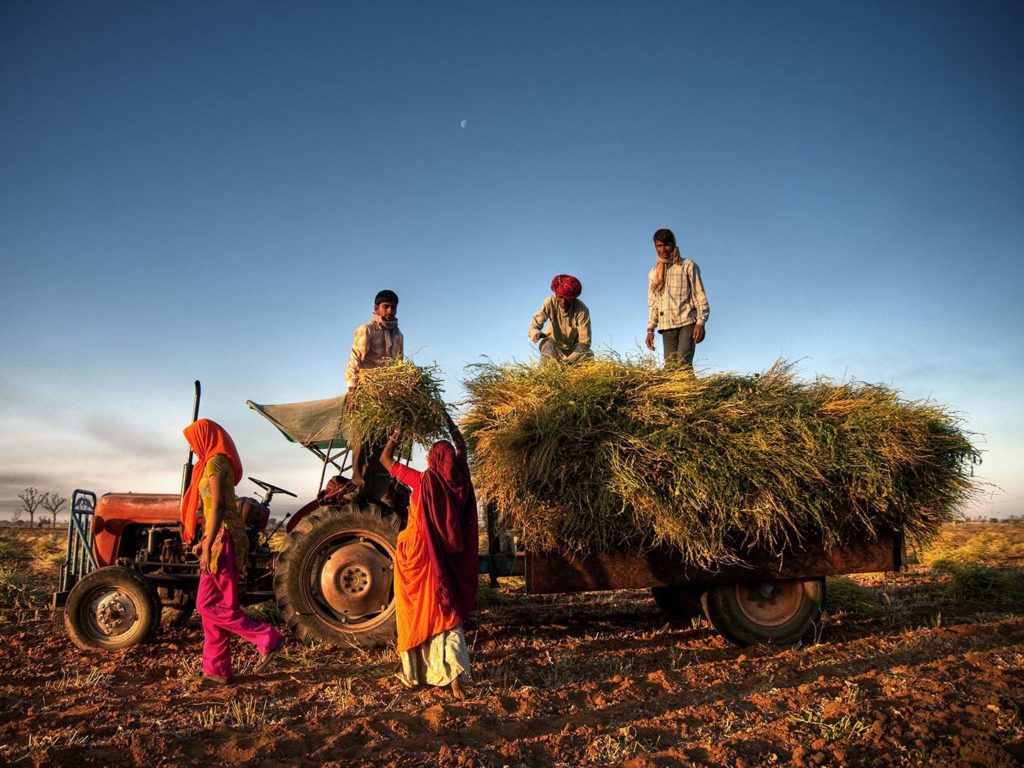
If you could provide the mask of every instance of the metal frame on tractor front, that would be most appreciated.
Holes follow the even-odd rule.
[[[72,497],[64,563],[60,565],[59,591],[53,595],[53,607],[57,608],[62,606],[67,594],[80,579],[97,568],[97,564],[93,551],[93,528],[92,523],[98,498],[94,492],[75,488]]]

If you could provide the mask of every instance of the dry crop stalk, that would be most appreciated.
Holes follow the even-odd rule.
[[[350,427],[363,438],[373,442],[382,440],[396,428],[401,429],[403,443],[413,442],[428,445],[447,436],[445,409],[437,365],[419,366],[410,361],[389,361],[378,367],[361,371],[359,384],[355,392],[355,407],[347,416]]]

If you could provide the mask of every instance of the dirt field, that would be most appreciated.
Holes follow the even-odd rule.
[[[201,635],[196,619],[182,630],[161,631],[151,645],[105,655],[83,654],[64,636],[59,618],[40,605],[55,581],[60,546],[57,534],[0,532],[0,762],[21,765],[290,765],[527,766],[628,765],[632,766],[881,765],[1012,766],[1024,762],[1024,527],[974,524],[951,527],[927,561],[952,553],[999,569],[958,571],[916,564],[907,574],[829,581],[831,607],[813,639],[803,646],[734,648],[704,623],[668,626],[646,592],[627,592],[551,598],[528,598],[515,583],[496,593],[485,590],[474,625],[468,631],[476,683],[469,701],[456,703],[447,691],[405,691],[395,679],[394,654],[324,646],[309,649],[292,642],[276,669],[258,678],[245,673],[254,656],[248,647],[235,654],[241,677],[231,689],[212,689],[189,677],[197,669]]]

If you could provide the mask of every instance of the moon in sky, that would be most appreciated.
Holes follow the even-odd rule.
[[[466,128],[468,124],[468,120],[466,119],[462,119],[459,124],[461,128]]]

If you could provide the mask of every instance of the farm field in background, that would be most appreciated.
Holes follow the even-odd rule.
[[[161,630],[151,644],[109,654],[82,653],[64,635],[61,617],[47,608],[63,551],[62,529],[0,528],[0,764],[33,765],[399,765],[421,766],[932,765],[1013,766],[1024,762],[1024,525],[1020,524],[969,523],[947,526],[933,547],[914,555],[906,573],[829,579],[826,614],[813,639],[800,646],[731,647],[704,623],[667,624],[646,591],[528,597],[517,579],[504,580],[499,591],[483,586],[475,620],[467,631],[476,680],[470,700],[456,703],[447,691],[406,691],[393,676],[398,664],[392,650],[373,652],[331,646],[305,647],[292,640],[277,667],[260,678],[245,674],[255,658],[250,646],[235,653],[239,684],[229,689],[209,689],[190,677],[198,668],[201,632],[196,616],[183,629]]]

